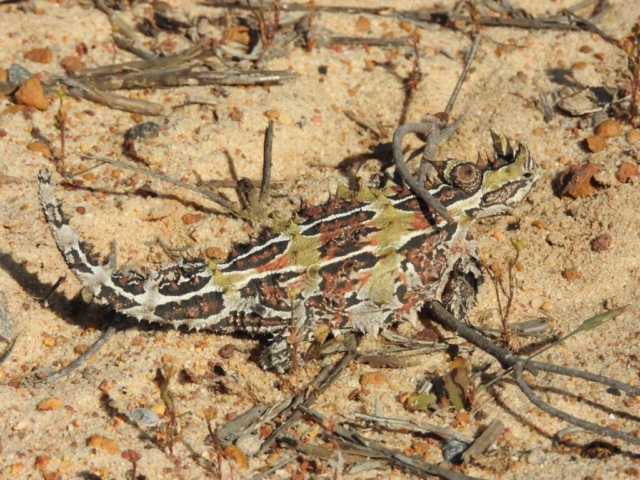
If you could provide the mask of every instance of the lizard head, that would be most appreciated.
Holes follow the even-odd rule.
[[[521,143],[515,152],[505,136],[492,132],[494,154],[493,158],[483,158],[479,155],[478,161],[474,163],[466,160],[449,160],[442,162],[432,162],[437,175],[430,190],[443,204],[457,223],[466,219],[481,218],[502,214],[509,211],[510,207],[522,201],[529,195],[540,175],[540,169],[532,157],[528,147]]]

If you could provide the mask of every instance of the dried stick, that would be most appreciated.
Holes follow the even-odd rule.
[[[450,115],[460,90],[463,84],[470,69],[478,49],[481,38],[481,34],[477,33],[474,38],[470,51],[466,58],[465,65],[459,77],[455,87],[445,108],[444,112],[447,117]]]
[[[111,337],[116,330],[114,326],[121,316],[121,314],[117,313],[112,321],[110,326],[105,330],[93,345],[68,365],[65,367],[39,380],[40,383],[50,383],[60,378],[69,374],[75,370],[100,349]]]
[[[446,210],[443,205],[428,192],[411,174],[406,166],[403,158],[402,145],[402,140],[405,135],[409,133],[419,133],[427,136],[425,150],[435,151],[438,141],[440,131],[444,126],[444,122],[433,116],[424,116],[422,122],[402,125],[395,131],[392,143],[392,151],[394,160],[398,173],[402,179],[409,187],[414,194],[418,196],[431,207],[449,223],[453,223],[453,219]]]
[[[496,418],[489,425],[482,433],[479,437],[477,437],[469,448],[463,452],[462,457],[464,462],[469,462],[475,455],[481,455],[486,452],[502,433],[504,430],[504,425],[502,421]]]
[[[192,185],[167,176],[132,164],[122,162],[105,157],[96,156],[79,152],[74,152],[79,156],[107,163],[151,176],[195,192],[216,203],[222,206],[228,210],[234,215],[240,218],[250,221],[251,217],[246,213],[221,196],[209,191],[201,189]]]
[[[138,42],[138,36],[135,31],[123,18],[108,7],[104,0],[94,0],[97,9],[109,17],[109,20],[117,26],[119,31],[128,39],[125,45],[132,47],[128,50],[143,58],[154,58],[158,56],[158,54],[150,50]],[[124,46],[121,41],[121,48]]]
[[[536,362],[518,357],[503,349],[483,337],[476,331],[460,322],[438,302],[430,301],[426,305],[428,311],[434,319],[445,327],[453,330],[460,336],[464,338],[495,358],[506,369],[512,367],[516,376],[516,383],[531,402],[547,413],[563,420],[599,434],[621,439],[640,446],[640,438],[615,430],[602,427],[562,412],[537,398],[525,381],[522,373],[523,369],[534,371],[540,370],[561,375],[580,378],[589,381],[595,382],[624,391],[631,395],[640,396],[640,389],[612,379],[584,371],[541,362]]]
[[[127,22],[107,6],[104,0],[94,0],[95,6],[109,17],[109,20],[118,27],[118,31],[124,35],[130,40],[126,43],[131,47],[130,50],[137,55],[149,59],[157,57],[159,55],[148,49],[138,42],[136,32]]]
[[[248,480],[260,480],[267,477],[278,470],[284,467],[293,461],[298,457],[292,456],[280,462],[273,467],[263,472],[248,478]]]
[[[403,79],[403,84],[405,97],[403,103],[399,123],[403,125],[406,121],[408,109],[410,105],[417,87],[422,77],[422,73],[420,67],[420,53],[418,48],[419,40],[419,36],[413,36],[413,65],[411,71],[406,78]]]
[[[169,110],[164,106],[155,102],[139,99],[135,99],[107,92],[88,86],[79,81],[67,78],[60,78],[59,82],[70,87],[68,90],[68,94],[75,97],[84,99],[119,110],[144,115],[163,116],[168,114]]]
[[[404,46],[411,46],[415,41],[410,37],[395,38],[355,37],[331,36],[329,42],[332,45],[364,45],[380,47],[388,47],[392,48]]]
[[[9,357],[15,346],[18,336],[16,336],[11,340],[9,344],[4,351],[0,355],[0,365]]]
[[[640,439],[634,435],[623,432],[596,424],[571,415],[553,407],[536,396],[525,380],[523,370],[526,360],[520,359],[513,364],[514,377],[518,386],[525,396],[536,406],[545,412],[560,419],[589,431],[591,431],[599,435],[613,437],[633,444],[640,445]]]
[[[296,421],[300,419],[303,415],[300,408],[304,406],[309,407],[313,405],[318,397],[331,385],[338,379],[344,369],[352,362],[356,355],[355,349],[347,352],[339,362],[333,366],[329,365],[323,368],[310,385],[314,390],[309,394],[303,393],[297,396],[293,401],[290,408],[294,410],[293,414],[271,434],[263,444],[260,450],[259,454],[264,453],[270,447],[280,434]]]
[[[271,174],[272,159],[274,124],[273,120],[269,120],[269,123],[265,133],[263,156],[263,167],[259,198],[260,203],[264,205],[269,202],[269,190]]]
[[[176,54],[158,58],[145,60],[141,60],[88,68],[76,71],[72,73],[73,78],[97,77],[115,75],[125,72],[140,71],[155,68],[169,69],[191,63],[195,60],[203,60],[216,54],[213,50],[204,50],[199,46],[184,50]]]
[[[299,408],[303,413],[309,416],[319,425],[326,429],[331,435],[335,435],[343,441],[344,446],[362,449],[364,447],[376,456],[382,455],[387,462],[396,467],[409,471],[413,474],[423,477],[427,474],[432,475],[437,475],[448,480],[468,480],[478,478],[469,476],[431,464],[422,461],[416,458],[401,454],[393,450],[386,448],[371,440],[368,440],[356,433],[348,430],[330,419],[306,406],[302,405]]]
[[[227,85],[269,85],[276,84],[294,79],[295,73],[287,71],[252,70],[226,70],[220,71],[198,70],[192,65],[183,65],[168,70],[162,67],[151,68],[140,72],[125,73],[115,76],[96,76],[85,78],[83,82],[85,86],[105,90],[137,89],[142,88],[164,88],[182,86]]]
[[[566,9],[562,12],[572,19],[574,19],[578,24],[584,27],[580,28],[597,34],[601,37],[606,41],[616,46],[619,46],[619,40],[609,35],[594,24],[586,19],[577,15],[570,9]]]
[[[377,423],[383,426],[397,426],[410,429],[410,430],[428,433],[435,433],[446,438],[450,437],[465,443],[469,444],[474,442],[474,438],[457,432],[457,431],[434,425],[412,421],[366,414],[360,413],[355,413],[355,418],[361,419],[367,421]]]

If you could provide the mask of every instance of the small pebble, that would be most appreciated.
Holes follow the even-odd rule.
[[[595,192],[595,188],[592,183],[592,178],[602,169],[601,165],[586,162],[579,165],[569,167],[560,173],[559,183],[561,185],[559,193],[561,197],[568,196],[575,199]]]
[[[188,214],[184,214],[182,218],[183,224],[187,225],[191,225],[199,222],[204,218],[203,215],[190,213],[186,213]]]
[[[49,109],[49,103],[45,96],[41,82],[35,78],[26,79],[14,94],[17,103],[23,105],[29,105],[43,111]]]
[[[618,181],[622,183],[626,183],[630,178],[639,175],[638,168],[634,163],[628,162],[623,162],[616,173],[616,177]]]
[[[60,64],[68,74],[77,71],[85,69],[86,65],[79,57],[75,56],[66,56],[60,60]]]
[[[222,454],[226,459],[230,459],[234,460],[240,470],[244,470],[248,468],[248,460],[246,455],[240,448],[235,445],[227,445],[224,449]]]
[[[581,277],[580,273],[576,270],[571,268],[567,268],[562,271],[562,275],[565,279],[569,281],[573,281],[581,278]]]
[[[40,141],[35,141],[28,144],[27,145],[27,149],[31,151],[40,153],[44,156],[49,158],[52,154],[52,153],[50,149],[44,142]]]
[[[126,132],[125,137],[126,140],[131,141],[142,139],[146,140],[156,138],[159,133],[159,125],[154,122],[143,122],[131,128]]]
[[[103,436],[99,435],[93,435],[87,440],[86,445],[106,452],[113,455],[120,451],[118,446],[115,441]]]
[[[386,384],[387,380],[385,376],[379,372],[373,372],[362,375],[360,382],[361,386],[364,387],[371,385],[378,386],[382,386]]]
[[[62,407],[63,403],[61,400],[55,397],[50,397],[42,400],[36,405],[36,410],[41,411],[48,411],[55,410]]]
[[[630,143],[636,142],[640,141],[640,130],[636,129],[632,129],[627,132],[626,136],[626,140]]]
[[[255,455],[259,452],[263,442],[263,439],[259,435],[253,434],[246,434],[248,435],[243,435],[236,440],[235,444],[243,453],[249,457],[251,457]]]
[[[601,151],[605,148],[606,144],[606,137],[601,134],[596,134],[586,138],[585,140],[587,147],[591,152],[596,153]]]
[[[357,31],[369,31],[371,28],[371,23],[366,17],[362,16],[361,16],[357,19],[355,27]]]
[[[21,431],[26,429],[27,428],[27,424],[25,421],[21,421],[12,427],[12,430],[17,431]]]
[[[412,23],[404,20],[403,20],[399,22],[399,27],[403,30],[409,32],[413,31],[414,27]]]
[[[534,465],[538,465],[546,462],[547,458],[545,452],[540,448],[534,448],[528,453],[527,458],[527,463]]]
[[[545,301],[540,307],[540,309],[548,313],[550,313],[554,311],[554,308],[550,301]]]
[[[591,247],[592,251],[597,252],[605,251],[609,249],[611,241],[611,236],[606,233],[599,235],[593,239],[591,243]]]
[[[151,427],[156,426],[160,424],[160,420],[158,416],[152,411],[145,408],[139,407],[134,409],[130,412],[130,416],[133,421],[142,425],[146,427]]]
[[[597,126],[595,130],[596,135],[601,135],[606,138],[611,138],[616,137],[622,134],[622,129],[620,125],[617,121],[610,119],[604,121]]]
[[[458,464],[462,463],[462,453],[469,448],[469,444],[460,441],[452,438],[445,439],[444,445],[442,449],[443,456],[445,460],[453,464]]]
[[[12,64],[8,70],[8,82],[14,85],[19,85],[25,82],[28,78],[33,78],[33,74],[32,74],[25,68],[18,64]]]
[[[544,299],[541,297],[537,297],[533,299],[532,298],[531,304],[532,308],[537,309],[539,309],[543,304],[544,303]]]
[[[48,48],[36,48],[29,51],[24,54],[25,58],[33,62],[44,64],[50,63],[52,59],[52,51]]]
[[[227,344],[221,348],[218,353],[222,358],[227,359],[231,358],[234,356],[235,348],[233,344]]]

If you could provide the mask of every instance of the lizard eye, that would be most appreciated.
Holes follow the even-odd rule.
[[[480,170],[473,163],[462,163],[455,166],[451,171],[450,176],[452,185],[464,191],[469,192],[475,190],[480,186],[482,178]]]

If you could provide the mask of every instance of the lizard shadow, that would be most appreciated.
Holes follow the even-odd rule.
[[[91,306],[82,300],[81,296],[77,295],[72,299],[67,298],[64,294],[55,291],[48,295],[47,301],[41,300],[53,286],[45,283],[40,280],[37,273],[30,272],[24,263],[18,262],[8,254],[2,254],[0,257],[0,267],[12,277],[29,297],[33,298],[35,302],[43,302],[43,308],[48,308],[58,316],[65,319],[70,323],[74,325],[83,326],[91,325],[99,318],[105,316],[103,312],[98,312],[96,308],[90,309]],[[70,321],[70,319],[76,319],[76,321]]]

